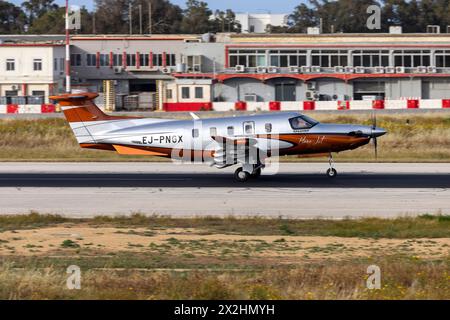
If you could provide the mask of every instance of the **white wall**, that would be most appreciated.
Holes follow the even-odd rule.
[[[240,13],[236,13],[236,20],[241,24],[243,33],[247,33],[251,32],[251,26],[254,26],[254,33],[262,33],[266,32],[266,28],[269,24],[273,26],[285,26],[287,21],[287,14],[258,14]]]

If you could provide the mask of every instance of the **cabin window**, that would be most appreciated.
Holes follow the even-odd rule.
[[[234,128],[233,126],[229,126],[228,128],[227,126],[227,134],[230,136],[234,135]]]
[[[295,118],[290,119],[289,121],[291,125],[291,126],[294,130],[299,129],[308,129],[312,127],[318,123],[318,122],[313,119],[303,115]]]
[[[198,99],[203,99],[203,87],[195,87],[195,98]]]
[[[190,97],[190,88],[188,87],[183,87],[181,88],[182,94],[182,99],[189,99]]]
[[[193,129],[192,132],[192,137],[195,138],[199,137],[199,129]]]
[[[265,131],[268,133],[272,132],[272,124],[270,123],[266,123],[265,126]]]
[[[215,137],[213,136],[217,136],[217,128],[215,127],[211,127],[210,130],[210,136]]]
[[[244,130],[245,134],[254,134],[254,123],[252,122],[248,122],[244,124]]]

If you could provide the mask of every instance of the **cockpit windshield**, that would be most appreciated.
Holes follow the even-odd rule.
[[[293,118],[289,120],[292,128],[295,130],[302,129],[307,129],[311,128],[317,124],[319,122],[305,115],[302,115],[295,118]]]

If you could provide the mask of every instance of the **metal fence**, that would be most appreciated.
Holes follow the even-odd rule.
[[[0,105],[14,104],[21,105],[40,105],[45,103],[45,97],[43,96],[0,96]]]

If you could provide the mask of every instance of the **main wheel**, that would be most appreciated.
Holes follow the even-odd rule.
[[[261,176],[262,170],[263,169],[259,168],[255,170],[251,175],[252,178],[259,178]]]
[[[244,168],[239,168],[235,171],[234,176],[236,180],[236,181],[241,182],[245,182],[250,178],[250,174],[247,172],[242,169]]]
[[[337,171],[333,168],[331,168],[327,170],[327,173],[326,173],[329,178],[335,178],[337,175]]]

